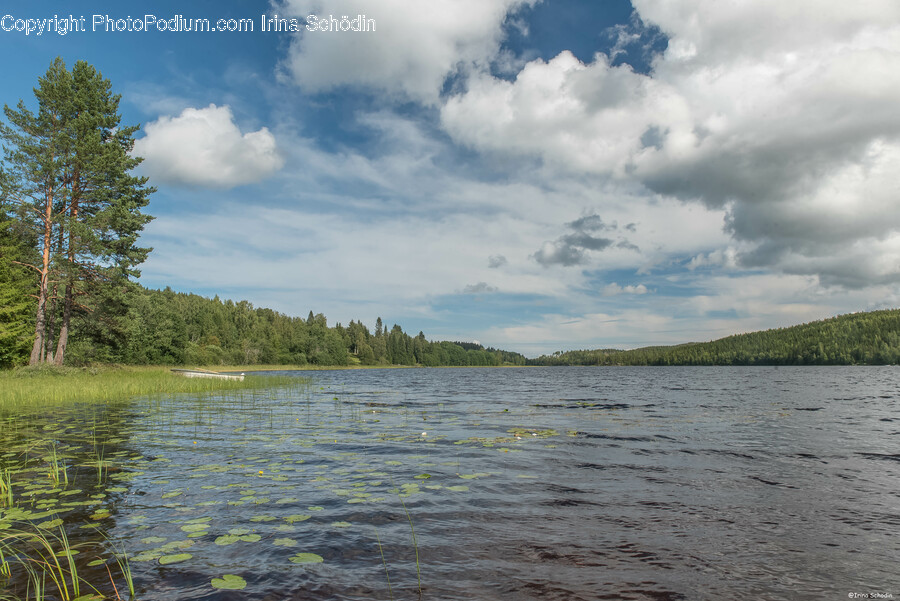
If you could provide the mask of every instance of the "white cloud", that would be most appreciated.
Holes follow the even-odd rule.
[[[525,5],[533,4],[535,0],[430,0],[426,3],[418,0],[380,0],[376,3],[359,0],[285,0],[273,3],[273,11],[281,16],[307,17],[312,14],[322,18],[364,15],[377,23],[375,32],[302,32],[293,39],[282,68],[304,91],[315,93],[343,86],[369,89],[401,98],[407,98],[428,104],[436,104],[447,77],[474,68],[486,68],[498,55],[503,34],[502,25],[508,14]]]
[[[817,0],[724,2],[713,0],[635,0],[634,5],[643,21],[657,26],[670,37],[667,51],[655,60],[650,75],[635,73],[628,65],[612,66],[602,53],[585,65],[567,51],[548,61],[532,60],[511,82],[481,72],[469,78],[465,91],[450,96],[441,108],[442,125],[457,142],[487,153],[540,158],[549,177],[598,176],[640,184],[650,191],[728,211],[728,230],[739,244],[739,261],[746,265],[819,276],[824,284],[856,287],[900,280],[893,239],[900,234],[900,211],[896,211],[896,174],[900,169],[900,20],[900,4],[892,0],[868,0],[858,3],[823,3]],[[539,252],[558,262],[579,263],[584,257],[565,254],[566,247],[550,243]],[[882,255],[865,257],[855,249],[865,246]]]
[[[642,284],[621,286],[614,282],[612,282],[603,288],[602,293],[603,296],[615,296],[623,294],[636,295],[643,295],[649,292],[646,286]]]
[[[227,106],[210,105],[202,109],[186,108],[178,117],[164,116],[146,125],[144,129],[146,135],[135,143],[134,154],[145,158],[142,168],[154,182],[209,188],[229,188],[239,185],[259,182],[281,168],[284,162],[278,151],[274,137],[265,126],[256,132],[242,133],[234,122],[231,109]]]

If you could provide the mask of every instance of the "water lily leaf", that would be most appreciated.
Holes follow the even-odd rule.
[[[188,533],[192,533],[205,532],[209,528],[209,524],[187,524],[189,525],[182,526],[181,530]]]
[[[324,559],[323,557],[317,554],[313,553],[298,553],[290,558],[290,561],[296,564],[323,563]]]
[[[457,485],[453,486],[449,486],[445,489],[455,492],[460,492],[469,491],[469,487],[464,485]]]
[[[221,546],[229,545],[239,541],[241,536],[229,534],[227,535],[222,535],[216,538],[215,544]]]
[[[180,553],[182,554],[165,555],[160,557],[158,561],[162,565],[167,565],[182,562],[191,559],[192,555],[188,553]]]
[[[348,522],[344,521],[337,521],[330,524],[334,527],[339,528],[346,528],[352,526],[352,524]]]
[[[293,539],[287,538],[278,538],[274,540],[273,544],[276,546],[289,547],[293,547],[297,546],[297,541]]]
[[[252,531],[248,528],[234,528],[229,530],[228,529],[228,533],[234,535],[239,535],[237,536],[248,534]]]
[[[418,479],[429,479],[432,477],[431,474],[425,473],[417,475],[413,478]]]
[[[290,515],[284,518],[287,523],[292,524],[296,522],[304,521],[310,519],[312,515],[302,514],[296,514]]]
[[[49,529],[54,528],[63,524],[63,520],[59,518],[47,521],[37,524],[37,527],[43,529]]]
[[[166,539],[162,537],[156,536],[152,536],[141,539],[141,542],[145,544],[153,544],[162,543],[166,541]]]
[[[247,585],[246,580],[239,576],[231,574],[226,574],[219,578],[214,578],[210,581],[213,588],[225,590],[243,590]]]

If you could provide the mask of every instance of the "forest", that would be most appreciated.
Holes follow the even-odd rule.
[[[602,349],[560,352],[529,360],[528,365],[813,365],[900,364],[900,310],[893,309],[849,314],[795,326],[730,336],[710,342],[648,347],[631,350]]]

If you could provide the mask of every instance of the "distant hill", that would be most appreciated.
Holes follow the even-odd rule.
[[[631,350],[606,349],[559,352],[528,360],[528,365],[807,365],[900,364],[900,308],[843,315],[800,325],[731,336],[710,342],[648,347]]]

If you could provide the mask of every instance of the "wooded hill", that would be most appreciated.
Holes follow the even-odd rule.
[[[524,355],[484,347],[471,343],[429,342],[421,331],[414,337],[405,333],[398,324],[387,330],[379,317],[372,333],[362,322],[352,321],[346,327],[339,324],[329,327],[325,315],[310,312],[307,318],[292,317],[266,308],[257,308],[247,301],[236,302],[165,290],[150,290],[133,284],[127,289],[94,300],[94,310],[78,312],[73,319],[72,334],[66,358],[67,364],[105,363],[183,365],[223,365],[260,364],[341,366],[354,365],[493,366],[526,364]],[[26,347],[22,347],[17,364],[27,361]]]
[[[731,336],[710,342],[648,347],[631,350],[602,349],[559,352],[527,361],[531,365],[813,365],[900,364],[900,309],[849,314],[791,327],[775,329]]]

